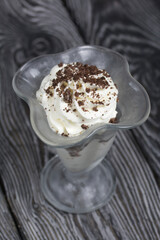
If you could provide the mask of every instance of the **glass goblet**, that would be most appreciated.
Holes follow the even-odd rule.
[[[117,131],[136,127],[140,125],[148,118],[150,110],[150,102],[147,94],[145,90],[130,74],[128,64],[125,58],[118,53],[102,47],[96,46],[79,46],[57,54],[44,55],[31,60],[18,70],[13,79],[13,87],[18,96],[26,101],[30,109],[30,116],[31,124],[35,132],[42,141],[56,149],[57,155],[47,162],[41,174],[41,188],[45,198],[53,205],[57,208],[64,211],[74,213],[84,213],[92,211],[106,204],[110,199],[114,192],[116,184],[116,178],[113,170],[111,166],[107,161],[103,161],[113,142]],[[75,137],[67,137],[57,134],[49,127],[45,112],[43,108],[36,98],[36,92],[39,88],[44,77],[49,74],[51,68],[61,62],[65,63],[78,62],[82,62],[83,64],[96,65],[98,68],[107,70],[118,87],[119,95],[119,101],[117,107],[118,114],[117,117],[117,123],[99,124],[90,127],[80,135]]]

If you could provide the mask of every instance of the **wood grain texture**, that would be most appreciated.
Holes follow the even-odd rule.
[[[0,239],[6,240],[11,239],[15,240],[19,240],[22,238],[20,238],[18,233],[17,228],[14,221],[12,217],[9,208],[8,210],[8,205],[5,198],[1,188],[0,186]]]
[[[138,20],[134,21],[134,17],[128,16],[129,9],[135,14],[134,0],[131,6],[127,5],[125,11],[124,2],[116,0],[110,1],[92,1],[68,0],[63,2],[54,0],[41,1],[30,0],[14,1],[8,0],[1,1],[0,28],[0,53],[1,103],[1,136],[0,143],[1,147],[0,166],[0,172],[8,204],[12,211],[16,224],[18,223],[20,236],[25,240],[35,239],[42,240],[54,239],[59,240],[88,240],[136,240],[160,240],[160,191],[150,167],[159,175],[159,142],[158,133],[160,126],[158,121],[159,113],[159,87],[158,82],[159,74],[158,61],[159,57],[158,40],[153,41],[148,37],[147,28],[138,24]],[[142,126],[137,129],[118,133],[117,137],[108,157],[117,174],[118,182],[116,193],[108,205],[93,213],[80,215],[67,214],[57,210],[45,201],[40,189],[39,181],[40,173],[44,165],[52,155],[49,148],[38,139],[32,129],[30,124],[28,106],[16,96],[12,89],[11,80],[18,67],[31,58],[42,54],[58,52],[73,46],[80,45],[84,43],[88,43],[102,45],[118,51],[126,56],[130,63],[132,73],[148,90],[152,103],[152,111],[149,120]],[[3,232],[3,239],[9,239],[7,233]],[[152,6],[153,13],[155,5],[153,1]],[[149,10],[145,10],[144,14],[148,14]],[[18,239],[16,231],[14,239]],[[2,220],[5,216],[2,210]],[[158,35],[154,34],[156,40]]]

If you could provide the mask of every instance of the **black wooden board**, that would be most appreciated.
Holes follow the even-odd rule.
[[[67,0],[63,1],[57,0],[1,0],[0,5],[0,103],[1,107],[0,118],[0,129],[1,133],[0,144],[1,148],[0,161],[1,188],[0,193],[0,239],[21,239],[28,240],[32,239],[79,240],[86,239],[97,240],[160,240],[160,191],[159,187],[160,171],[160,39],[160,3],[155,0],[135,0],[131,1],[123,0],[114,0],[110,1],[100,0]],[[115,170],[118,181],[116,192],[109,204],[99,210],[89,214],[77,215],[67,214],[57,210],[46,202],[41,192],[39,183],[40,173],[44,165],[53,154],[54,150],[42,143],[36,136],[31,127],[29,116],[29,110],[26,104],[16,96],[12,88],[12,78],[17,69],[31,58],[44,54],[60,52],[71,47],[83,44],[101,45],[117,51],[124,55],[129,62],[131,73],[147,90],[151,101],[151,114],[146,123],[134,130],[119,132],[110,153],[107,157]]]

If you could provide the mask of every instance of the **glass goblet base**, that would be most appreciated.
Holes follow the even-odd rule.
[[[105,205],[111,198],[114,192],[116,184],[116,180],[115,175],[113,169],[107,161],[103,160],[99,165],[92,169],[87,171],[79,172],[71,172],[66,169],[57,156],[55,156],[47,163],[42,171],[41,176],[41,188],[45,198],[51,204],[58,209],[71,213],[85,213],[90,212],[99,208]]]

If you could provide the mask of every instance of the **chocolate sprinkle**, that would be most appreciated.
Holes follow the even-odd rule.
[[[77,99],[80,95],[84,95],[84,93],[82,92],[75,92],[75,97],[77,97]]]
[[[68,134],[63,133],[60,135],[67,137],[70,135]]]
[[[45,89],[45,91],[49,96],[48,95],[48,99],[50,95],[52,98],[53,94],[52,89],[54,88],[50,87],[47,87],[49,88]]]
[[[63,65],[62,61],[61,63],[58,64],[59,67],[62,67]]]
[[[88,112],[88,110],[86,110],[83,106],[82,109],[84,112]]]
[[[96,105],[100,104],[98,105],[103,105],[105,104],[101,101],[97,101],[93,102],[95,101],[91,101],[92,104],[98,104]]]
[[[88,130],[88,126],[84,124],[82,124],[81,127],[86,130],[87,128]]]
[[[68,103],[72,103],[72,90],[69,88],[65,90],[63,94],[63,96],[64,102]]]
[[[91,91],[90,88],[86,88],[86,92],[89,93]]]
[[[110,123],[117,123],[117,118],[111,118],[109,122]]]
[[[85,105],[84,104],[84,101],[78,101],[78,105],[81,106]]]
[[[95,111],[98,111],[97,106],[96,106],[92,108],[94,112]]]

